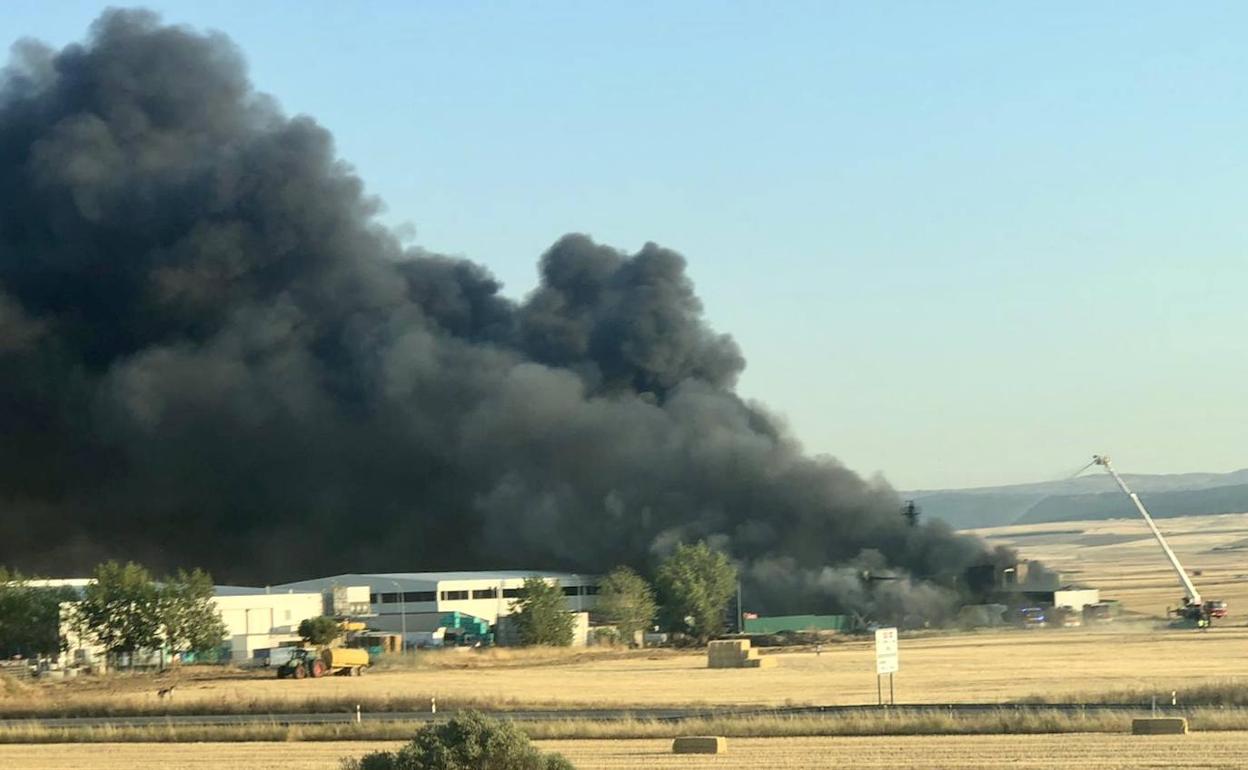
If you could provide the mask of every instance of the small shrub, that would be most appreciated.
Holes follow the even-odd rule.
[[[475,712],[469,712],[445,723],[423,727],[409,744],[393,752],[374,752],[358,759],[344,759],[340,770],[574,770],[574,766],[560,754],[544,754],[531,744],[527,736],[512,723],[492,719]]]
[[[297,629],[300,636],[308,643],[317,646],[325,646],[330,644],[340,636],[343,628],[335,618],[324,616],[319,616],[301,621]]]
[[[617,628],[610,626],[603,626],[595,628],[589,630],[589,644],[592,646],[616,646],[621,644],[622,640],[622,636]]]

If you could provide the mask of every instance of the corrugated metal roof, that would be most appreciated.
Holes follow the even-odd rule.
[[[224,585],[216,585],[214,588],[214,594],[218,596],[232,596],[255,595],[261,595],[275,592],[270,589],[261,587],[236,586]],[[276,593],[287,593],[283,590]]]
[[[391,573],[351,573],[299,581],[273,586],[273,589],[303,589],[336,585],[367,585],[381,592],[395,589],[395,583],[403,590],[414,589],[432,590],[439,583],[457,581],[488,583],[521,580],[532,577],[554,579],[565,584],[589,583],[597,579],[598,575],[534,570],[500,570],[494,571],[401,572]]]
[[[437,572],[387,573],[371,573],[375,577],[433,581],[476,580],[523,579],[536,576],[545,578],[576,579],[592,577],[586,574],[529,570],[503,570],[501,571],[459,571]]]

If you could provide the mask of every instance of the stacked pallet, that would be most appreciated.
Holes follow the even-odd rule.
[[[711,642],[708,646],[708,668],[762,668],[769,667],[774,664],[774,660],[761,658],[757,650],[752,648],[749,640],[720,640]]]

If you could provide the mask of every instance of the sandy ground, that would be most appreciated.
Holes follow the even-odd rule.
[[[644,767],[653,770],[708,768],[743,770],[750,768],[824,768],[837,767],[891,770],[906,768],[1047,768],[1107,770],[1114,768],[1241,768],[1248,764],[1248,733],[1211,733],[1185,736],[1142,736],[1095,734],[1064,735],[729,739],[729,753],[721,756],[677,756],[670,753],[671,740],[582,741],[551,741],[538,743],[545,750],[561,752],[582,770],[601,770]],[[206,744],[102,744],[92,745],[0,746],[0,766],[33,770],[177,770],[183,769],[335,770],[341,757],[354,756],[398,744],[320,743]]]

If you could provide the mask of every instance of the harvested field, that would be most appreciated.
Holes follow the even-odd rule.
[[[1012,768],[1104,770],[1145,767],[1188,768],[1241,768],[1248,753],[1248,732],[1181,736],[1135,736],[1114,734],[855,738],[732,739],[724,756],[673,755],[670,740],[572,741],[539,742],[541,749],[563,753],[581,770],[614,770],[618,768],[745,770],[755,768],[814,768],[818,767],[987,769],[1007,766]],[[208,744],[168,744],[0,746],[0,766],[37,770],[156,770],[247,768],[251,770],[336,770],[338,759],[401,744],[307,743]]]
[[[159,701],[153,680],[136,676],[112,682],[22,686],[19,692],[0,696],[0,713],[121,713],[175,711],[252,712],[310,709],[320,711],[347,710],[359,702],[366,711],[427,708],[429,696],[437,694],[441,706],[470,705],[485,708],[550,705],[599,707],[686,704],[816,704],[839,705],[874,703],[876,698],[872,644],[862,639],[824,646],[821,656],[808,651],[774,654],[775,667],[763,669],[707,669],[705,653],[636,655],[599,660],[578,658],[568,664],[477,669],[438,669],[371,674],[365,677],[294,681],[271,679],[195,679],[179,685],[172,703]],[[898,702],[997,702],[1034,696],[1055,700],[1124,689],[1161,694],[1203,683],[1226,685],[1240,674],[1248,687],[1248,628],[1221,627],[1201,632],[1116,625],[1097,629],[1050,629],[927,636],[902,640],[896,688]]]
[[[1069,582],[1081,582],[1101,589],[1102,597],[1120,600],[1126,610],[1161,617],[1168,607],[1177,606],[1183,594],[1162,552],[1141,518],[1130,516],[1130,503],[1123,497],[1124,519],[1078,522],[1063,522],[973,530],[993,544],[1003,544],[1018,548],[1025,557],[1038,559],[1061,571]],[[1157,519],[1158,526],[1188,571],[1201,572],[1192,579],[1205,597],[1229,601],[1232,625],[1242,625],[1248,616],[1248,513]]]

